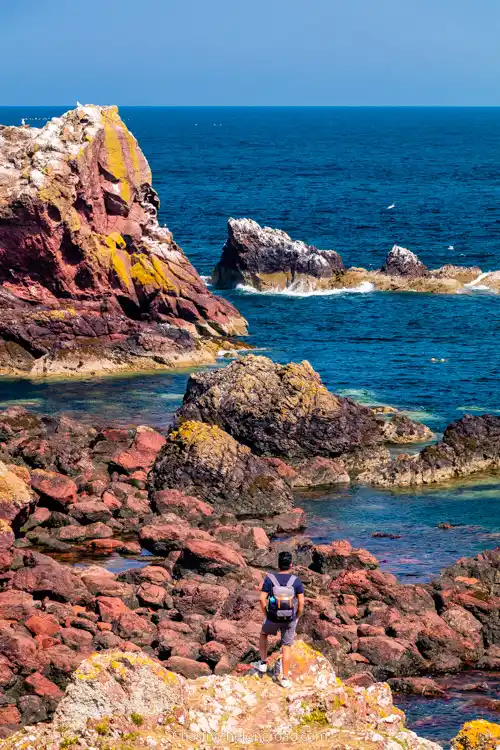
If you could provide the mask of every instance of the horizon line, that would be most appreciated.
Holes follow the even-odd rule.
[[[113,106],[133,108],[182,109],[200,109],[204,108],[235,109],[263,108],[270,109],[377,109],[432,109],[436,108],[443,109],[491,109],[500,108],[500,104],[322,104],[318,105],[312,104],[97,104],[88,101],[84,106],[92,104],[96,106]],[[76,104],[0,104],[0,108],[64,108],[75,109],[77,105]]]

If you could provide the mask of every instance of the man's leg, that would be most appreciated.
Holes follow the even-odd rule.
[[[287,679],[289,675],[289,669],[291,654],[291,647],[286,645],[282,645],[282,675],[284,679]]]
[[[259,640],[259,648],[260,658],[263,663],[267,660],[268,644],[268,636],[265,632],[261,632]]]
[[[289,680],[289,670],[291,658],[291,647],[294,640],[297,621],[295,620],[286,626],[282,626],[281,633],[282,668],[282,680]]]

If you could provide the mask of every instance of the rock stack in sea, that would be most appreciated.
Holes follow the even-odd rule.
[[[293,240],[282,230],[262,227],[251,219],[229,219],[227,240],[223,248],[221,258],[213,271],[213,282],[217,288],[226,289],[239,285],[250,286],[260,291],[322,291],[330,289],[355,289],[368,284],[379,291],[411,291],[441,293],[455,293],[464,289],[483,275],[479,267],[464,267],[448,264],[437,269],[428,269],[414,252],[394,244],[381,268],[375,271],[359,267],[346,268],[339,254],[333,250],[320,250],[301,241]],[[500,273],[493,272],[487,274],[487,283],[492,290],[500,290]]]
[[[82,106],[50,121],[42,128],[22,127],[0,127],[0,354],[0,372],[22,374],[71,373],[125,369],[140,369],[212,362],[222,337],[245,334],[247,325],[232,304],[211,294],[168,230],[158,224],[158,197],[152,186],[151,172],[139,145],[119,116],[116,107]]]
[[[283,289],[292,285],[309,284],[312,279],[316,289],[326,287],[345,270],[341,258],[336,252],[320,250],[301,241],[295,241],[283,231],[262,226],[250,219],[228,219],[228,237],[222,251],[221,259],[214,270],[213,279],[217,288],[229,288],[240,284],[252,286],[260,290],[271,288]]]

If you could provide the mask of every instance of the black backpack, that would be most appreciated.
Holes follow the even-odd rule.
[[[297,610],[297,599],[295,594],[294,583],[298,577],[292,574],[286,584],[281,585],[274,574],[268,572],[268,577],[271,581],[273,585],[273,592],[268,596],[267,611],[267,615],[271,621],[282,623],[288,623],[295,619]]]

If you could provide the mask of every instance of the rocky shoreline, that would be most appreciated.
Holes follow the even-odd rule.
[[[212,294],[168,231],[158,223],[159,198],[153,188],[151,170],[137,142],[121,120],[115,107],[88,106],[82,106],[50,121],[42,128],[0,126],[0,374],[31,376],[65,375],[181,367],[213,363],[219,349],[234,348],[227,338],[246,334],[246,321],[229,302]]]
[[[368,284],[378,291],[409,291],[427,293],[449,294],[485,287],[497,293],[500,289],[500,271],[484,273],[479,267],[465,267],[448,264],[436,269],[428,269],[412,251],[395,245],[379,270],[369,270],[359,267],[346,268],[339,254],[332,250],[322,250],[292,238],[282,230],[262,226],[248,218],[228,220],[228,238],[222,250],[221,258],[213,272],[213,283],[217,289],[229,289],[240,285],[254,288],[259,291],[283,291],[288,289],[298,292],[307,292],[340,289],[349,290]]]
[[[278,550],[292,550],[307,592],[306,612],[299,625],[299,635],[323,653],[349,688],[368,688],[380,679],[405,692],[433,691],[431,675],[469,668],[500,669],[500,600],[497,581],[500,568],[500,548],[458,562],[427,585],[409,585],[382,571],[373,555],[342,540],[316,546],[302,533],[307,523],[303,509],[294,506],[293,487],[361,480],[364,472],[375,473],[388,463],[387,436],[397,434],[398,441],[429,438],[428,432],[406,418],[387,429],[398,413],[384,419],[375,411],[328,392],[308,363],[279,365],[264,357],[247,356],[218,371],[193,374],[171,429],[165,435],[146,426],[134,428],[93,428],[63,417],[43,417],[15,407],[0,414],[0,731],[5,737],[23,725],[49,720],[79,664],[95,652],[112,650],[144,652],[185,678],[246,673],[256,656],[261,619],[257,595],[266,570],[274,566]],[[421,462],[426,451],[452,451],[462,467],[477,471],[479,447],[496,461],[498,417],[466,417],[448,428],[442,441],[412,458],[394,460]],[[119,575],[108,571],[101,562],[118,553],[131,561]],[[71,564],[82,558],[95,560],[88,568]]]

